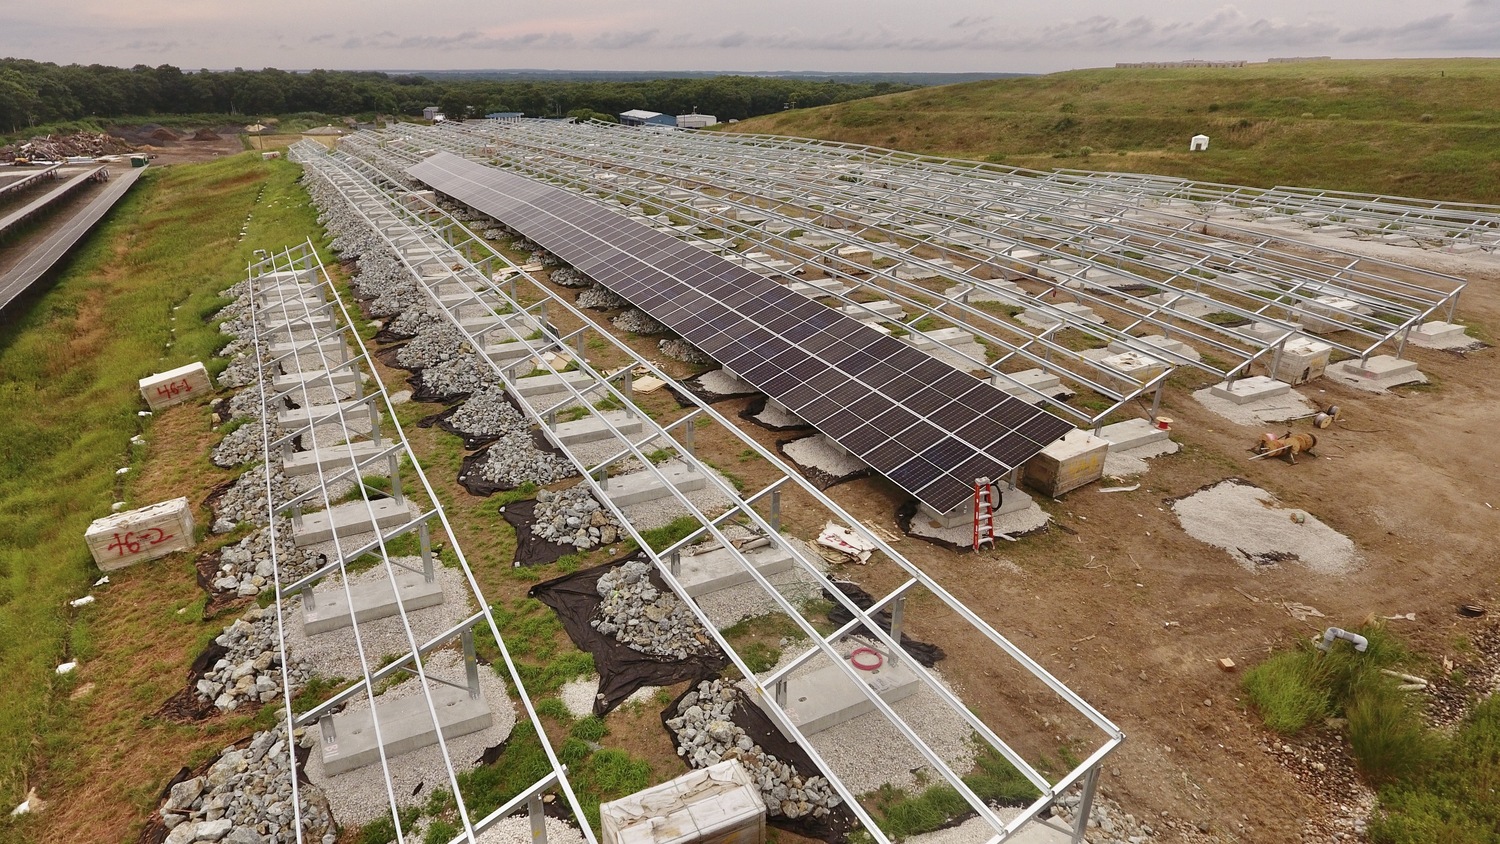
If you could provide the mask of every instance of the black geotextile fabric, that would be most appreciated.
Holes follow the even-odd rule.
[[[820,490],[825,490],[842,483],[874,475],[873,469],[866,467],[844,475],[834,475],[816,467],[802,464],[786,453],[784,446],[818,434],[807,435],[775,440],[776,451],[783,456]]]
[[[425,372],[421,369],[412,369],[413,374],[407,380],[413,391],[413,400],[426,403],[436,403],[447,404],[460,402],[468,398],[471,394],[467,392],[462,392],[447,394],[438,392],[426,385],[423,377]]]
[[[789,765],[804,779],[815,776],[825,776],[801,747],[788,741],[765,712],[746,698],[742,690],[735,686],[736,701],[730,720],[766,753]],[[858,825],[854,816],[845,804],[840,803],[828,816],[820,819],[809,816],[790,820],[784,816],[767,817],[768,824],[808,838],[822,840],[831,844],[841,844]],[[676,736],[666,722],[676,716],[680,703],[689,692],[696,691],[698,683],[693,683],[661,712],[661,722],[676,748]],[[703,679],[720,679],[715,676]]]
[[[915,640],[903,632],[900,641],[902,648],[922,665],[930,668],[947,655],[939,646]],[[874,605],[873,596],[851,581],[834,580],[832,584],[862,610],[867,610]],[[840,627],[852,620],[854,616],[825,589],[824,596],[834,604],[827,614],[829,621]],[[873,619],[883,631],[890,633],[891,617],[889,610],[881,610]],[[852,635],[862,635],[873,638],[872,632],[862,624],[852,631]]]
[[[427,428],[435,426],[463,439],[464,450],[471,451],[485,447],[500,438],[495,435],[476,435],[470,434],[456,427],[451,421],[451,417],[461,408],[463,404],[457,404],[438,413],[424,417],[417,422],[418,427]]]
[[[602,717],[643,686],[667,686],[686,681],[696,682],[717,676],[728,664],[728,658],[716,647],[711,652],[682,659],[657,657],[640,652],[621,643],[611,635],[601,634],[590,625],[602,601],[597,592],[597,582],[608,571],[628,561],[645,558],[637,552],[598,567],[577,572],[533,586],[528,594],[551,607],[557,612],[571,640],[581,649],[591,654],[600,678],[599,693],[594,702],[594,714]],[[669,589],[657,571],[652,567],[647,578],[658,590],[665,592]]]
[[[806,430],[814,427],[805,423],[792,426],[776,426],[768,424],[756,418],[764,411],[768,401],[767,396],[759,395],[750,400],[746,407],[737,416],[767,430],[782,432]]]
[[[500,508],[500,514],[515,530],[517,547],[513,565],[518,566],[547,565],[577,550],[574,546],[550,542],[532,534],[531,526],[535,520],[536,500],[523,500],[507,504]]]

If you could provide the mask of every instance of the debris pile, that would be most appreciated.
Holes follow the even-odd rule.
[[[165,844],[188,844],[199,841],[221,841],[233,844],[296,842],[317,842],[333,844],[338,838],[327,800],[316,787],[303,782],[298,789],[298,805],[294,812],[292,791],[293,765],[288,750],[284,724],[255,734],[244,750],[232,747],[225,750],[205,774],[173,785],[160,811],[165,826],[169,829]],[[309,749],[315,744],[313,736],[300,727],[292,733],[299,748]]]
[[[581,551],[601,545],[613,543],[620,537],[620,526],[611,513],[603,508],[586,486],[580,485],[557,492],[543,489],[537,494],[532,533],[542,539],[559,544],[572,545]]]
[[[85,132],[68,135],[54,135],[38,136],[17,144],[0,146],[0,162],[10,162],[19,159],[34,161],[60,161],[69,157],[95,157],[131,152],[133,147],[121,139],[107,134]]]
[[[705,768],[727,759],[738,759],[761,792],[769,816],[795,819],[807,816],[823,818],[842,802],[825,779],[819,776],[804,778],[790,765],[763,750],[732,719],[740,695],[733,686],[720,680],[701,682],[697,689],[686,694],[678,705],[676,716],[664,722],[675,735],[678,755],[695,768]]]
[[[707,652],[711,647],[707,634],[694,616],[673,593],[660,591],[647,579],[651,568],[647,563],[633,560],[603,575],[597,582],[596,589],[603,600],[590,624],[601,633],[613,636],[628,647],[649,655],[684,659],[691,655]]]
[[[221,711],[232,711],[244,704],[273,702],[281,696],[282,686],[281,664],[275,615],[259,607],[252,607],[230,625],[214,641],[227,651],[196,683],[195,691],[202,702],[210,702]],[[293,655],[287,669],[294,695],[305,685],[312,672],[305,658]]]

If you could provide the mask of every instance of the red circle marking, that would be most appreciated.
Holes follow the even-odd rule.
[[[860,670],[871,671],[878,669],[884,664],[884,658],[880,653],[869,647],[859,647],[850,652],[849,659],[852,665]],[[873,662],[860,660],[861,656],[873,657]]]

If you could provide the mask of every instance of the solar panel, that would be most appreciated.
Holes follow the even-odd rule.
[[[969,501],[977,477],[1001,478],[1074,426],[849,317],[790,290],[772,280],[635,221],[585,197],[448,153],[439,153],[407,169],[409,175],[507,225],[651,315],[820,430],[891,481],[938,511],[946,512]]]

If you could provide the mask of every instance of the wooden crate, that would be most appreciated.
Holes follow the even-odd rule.
[[[1027,484],[1041,492],[1055,498],[1101,478],[1109,446],[1109,442],[1081,429],[1077,429],[1049,445],[1025,464],[1024,478]]]
[[[178,551],[191,549],[195,543],[192,511],[187,498],[181,497],[134,510],[114,514],[94,521],[86,531],[85,540],[95,561],[101,570],[110,571],[163,556]]]
[[[603,844],[762,844],[765,837],[766,808],[758,789],[737,760],[727,760],[707,768],[693,771],[675,779],[600,806],[600,819]]]
[[[215,388],[207,371],[200,361],[141,379],[138,383],[142,395],[151,409],[156,410],[172,406],[214,392]]]

